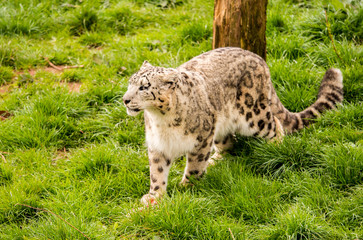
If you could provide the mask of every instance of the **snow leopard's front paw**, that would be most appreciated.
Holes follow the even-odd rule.
[[[180,186],[185,187],[192,185],[189,180],[188,177],[187,177],[184,175],[181,182],[179,184]]]
[[[147,193],[149,194],[145,194],[141,199],[141,203],[146,206],[150,206],[158,204],[157,203],[157,199],[159,198],[159,194],[155,193],[157,194],[153,194]]]

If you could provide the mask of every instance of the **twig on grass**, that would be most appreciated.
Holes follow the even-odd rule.
[[[4,162],[5,163],[7,163],[7,161],[4,155],[3,156],[3,152],[0,152],[0,155]]]
[[[335,46],[334,40],[332,35],[331,30],[330,24],[328,20],[328,17],[327,12],[325,9],[325,13],[326,25],[328,30],[328,34],[332,43],[333,48],[336,54],[340,60],[344,63],[344,62],[340,55],[339,55]]]
[[[230,228],[228,228],[229,231],[233,240],[235,240],[235,238]]]
[[[61,5],[63,7],[77,8],[79,7],[79,5],[75,5],[66,3]]]
[[[83,65],[67,66],[64,66],[60,67],[55,65],[46,57],[43,58],[48,62],[48,63],[51,67],[59,71],[63,71],[65,69],[81,68],[82,68],[85,66]]]
[[[56,214],[49,210],[33,207],[25,204],[23,204],[17,203],[16,205],[15,203],[15,207],[17,205],[25,206],[26,207],[40,211],[43,211],[51,214],[57,217],[74,229],[78,231],[80,233],[86,238],[89,240],[91,240],[91,238],[90,238],[82,232],[77,228],[71,224],[67,221],[57,214]]]
[[[44,57],[44,58],[48,63],[51,67],[59,71],[62,71],[63,69],[58,67],[51,62],[47,57]]]
[[[82,68],[85,66],[83,65],[76,65],[72,66],[64,66],[63,69],[69,69],[78,68]]]

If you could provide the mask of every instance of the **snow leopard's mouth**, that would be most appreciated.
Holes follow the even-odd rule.
[[[141,111],[140,110],[139,108],[129,108],[129,110],[137,112]]]
[[[138,114],[141,110],[142,109],[136,108],[131,108],[127,107],[127,112],[130,116],[134,116]]]

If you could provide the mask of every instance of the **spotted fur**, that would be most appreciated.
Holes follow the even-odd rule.
[[[190,175],[199,178],[205,173],[207,165],[213,162],[213,158],[219,158],[221,152],[233,146],[233,134],[261,137],[268,139],[281,138],[284,134],[294,132],[308,125],[325,110],[332,109],[343,100],[342,75],[339,69],[328,69],[322,81],[317,99],[315,103],[300,113],[291,113],[282,105],[272,85],[269,69],[264,60],[255,54],[238,48],[229,47],[209,51],[194,58],[175,69],[169,68],[155,67],[145,61],[139,71],[130,78],[128,90],[123,98],[128,114],[135,115],[144,110],[146,138],[148,149],[150,168],[150,191],[141,200],[146,204],[166,192],[168,175],[173,160],[183,155],[187,155],[187,161],[182,183],[188,183]],[[214,148],[215,153],[211,158],[211,153]]]

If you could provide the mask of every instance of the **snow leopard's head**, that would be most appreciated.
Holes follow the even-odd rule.
[[[132,116],[137,115],[142,110],[147,109],[153,111],[158,111],[163,115],[170,110],[169,102],[170,98],[174,91],[176,83],[178,79],[179,73],[176,69],[169,68],[155,67],[146,61],[145,61],[138,72],[131,76],[127,92],[123,95],[123,101],[127,109],[127,113]]]

